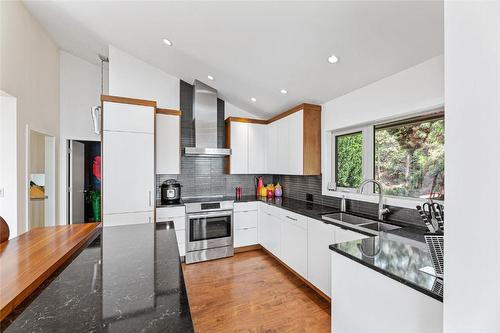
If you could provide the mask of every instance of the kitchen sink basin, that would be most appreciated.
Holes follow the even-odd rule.
[[[372,222],[374,223],[364,224],[360,226],[363,228],[368,229],[379,232],[385,232],[393,230],[400,229],[401,227],[386,223],[380,222]]]
[[[346,213],[335,213],[331,214],[323,215],[323,218],[327,220],[334,220],[344,222],[353,225],[358,225],[363,224],[374,223],[375,221],[365,218],[353,215]]]
[[[352,227],[354,229],[370,233],[370,234],[377,235],[381,232],[385,232],[402,228],[397,226],[387,223],[377,221],[345,213],[334,213],[321,216],[325,220]]]

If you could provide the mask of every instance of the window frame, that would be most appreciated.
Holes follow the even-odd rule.
[[[344,197],[348,199],[358,200],[372,202],[378,202],[378,196],[372,183],[366,185],[363,193],[357,193],[357,188],[337,187],[336,175],[337,171],[336,150],[336,137],[361,132],[363,133],[363,164],[362,168],[363,172],[362,179],[374,179],[375,175],[375,129],[406,124],[413,122],[444,118],[444,107],[440,106],[435,108],[417,113],[415,112],[397,117],[383,119],[365,124],[327,131],[330,148],[330,157],[331,163],[329,167],[330,175],[330,181],[325,181],[323,194],[336,197]],[[384,203],[390,205],[409,208],[413,208],[417,205],[427,201],[427,199],[400,196],[384,195]],[[441,200],[432,200],[443,205],[445,203]]]

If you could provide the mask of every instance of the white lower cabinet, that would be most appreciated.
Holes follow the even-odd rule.
[[[297,217],[293,217],[286,215],[285,219],[281,223],[282,228],[281,231],[281,258],[283,262],[303,277],[307,279],[308,241],[307,219],[303,216]]]
[[[103,217],[106,222],[104,226],[106,227],[124,225],[138,224],[147,223],[153,223],[153,211],[150,212],[138,212],[134,213],[112,214],[103,214]]]
[[[179,252],[179,256],[185,256],[186,246],[186,230],[185,223],[186,225],[185,206],[175,206],[173,207],[162,207],[156,208],[156,222],[163,222],[172,221],[174,225]]]
[[[253,245],[258,244],[258,210],[250,210],[246,211],[234,211],[234,247],[239,247]]]
[[[331,296],[331,271],[330,262],[331,250],[329,249],[329,245],[334,243],[334,233],[335,227],[314,219],[308,219],[308,272],[307,279],[316,287],[329,296]]]
[[[270,206],[265,208],[264,211],[262,225],[262,241],[261,245],[270,252],[277,257],[281,259],[281,221],[277,214],[270,209]]]
[[[388,277],[358,263],[342,255],[332,251],[331,259],[332,273],[332,297],[333,301],[331,305],[332,331],[337,333],[356,332],[391,333],[410,332],[441,333],[443,329],[443,303]]]

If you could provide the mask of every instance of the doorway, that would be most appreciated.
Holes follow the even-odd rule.
[[[68,200],[67,204],[68,220],[70,224],[76,224],[101,221],[101,143],[98,141],[67,140],[68,162],[68,168],[67,172],[68,178]]]
[[[28,177],[27,181],[28,185],[28,221],[27,230],[37,227],[54,226],[56,217],[55,212],[56,193],[55,186],[55,165],[56,167],[55,137],[28,128],[28,138],[27,142],[28,146]]]

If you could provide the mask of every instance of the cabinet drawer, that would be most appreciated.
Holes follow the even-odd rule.
[[[153,211],[148,212],[127,213],[123,214],[103,214],[103,226],[106,227],[125,225],[139,224],[146,223],[153,223]]]
[[[176,217],[182,216],[183,218],[185,215],[185,206],[177,206],[173,207],[162,207],[156,208],[156,215],[157,221],[165,221],[165,218]]]
[[[280,217],[283,221],[288,222],[304,230],[307,230],[307,217],[306,217],[302,215],[298,214],[285,210],[281,209],[280,216]]]
[[[234,246],[237,247],[252,245],[254,245],[258,243],[258,239],[257,228],[246,228],[248,229],[235,230],[234,237]]]
[[[258,202],[256,201],[252,202],[236,203],[234,203],[234,212],[250,211],[254,211],[258,210]]]
[[[234,212],[234,228],[235,230],[239,230],[247,228],[256,228],[258,224],[258,212],[256,211],[247,211],[243,212]]]
[[[171,221],[174,223],[174,227],[176,231],[179,230],[185,230],[185,228],[186,218],[182,216],[180,217],[168,217],[158,218],[157,216],[156,221],[159,222],[164,222]]]

